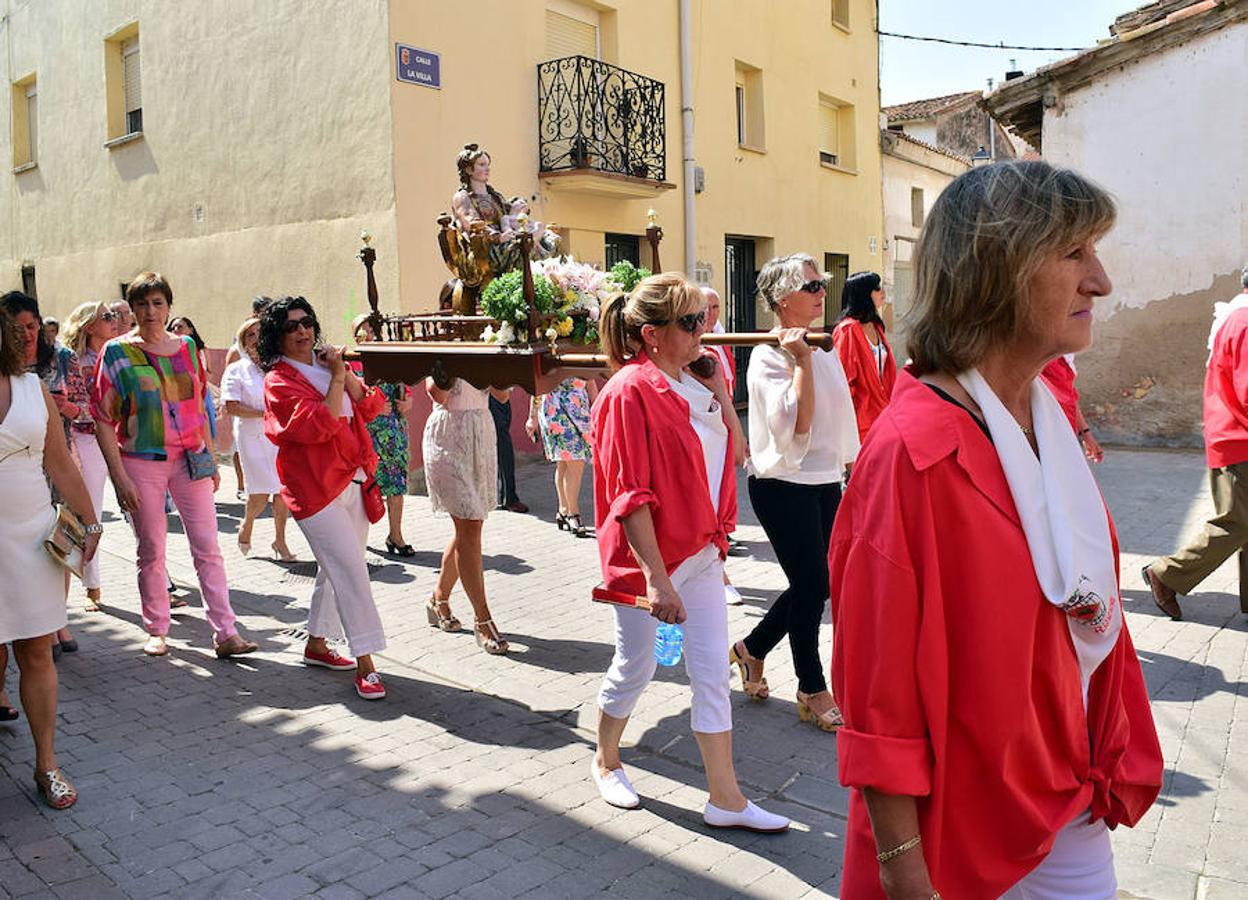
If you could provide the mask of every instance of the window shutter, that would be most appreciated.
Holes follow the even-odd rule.
[[[820,152],[839,157],[840,153],[839,118],[839,108],[824,102],[820,104],[821,127],[820,136]]]
[[[129,113],[142,108],[141,90],[140,57],[137,39],[125,43],[122,47],[124,94],[125,112]]]
[[[598,57],[598,30],[597,25],[549,10],[546,10],[546,27],[547,59],[557,59],[576,55],[580,55],[595,59]]]
[[[26,91],[28,142],[29,146],[28,155],[29,162],[36,162],[38,142],[37,138],[38,120],[38,106],[36,86],[32,84]]]

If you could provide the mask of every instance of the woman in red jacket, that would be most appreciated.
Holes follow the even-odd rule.
[[[705,301],[698,287],[674,273],[646,277],[627,295],[617,295],[603,305],[600,326],[601,343],[616,370],[599,396],[593,410],[594,480],[596,529],[605,585],[608,589],[649,598],[652,609],[616,608],[616,651],[598,696],[598,747],[591,765],[593,778],[607,804],[634,808],[641,803],[622,767],[618,746],[629,717],[655,671],[654,644],[658,622],[683,624],[686,668],[692,688],[691,723],[707,772],[709,792],[703,820],[712,827],[778,832],[788,828],[788,819],[759,809],[740,792],[733,765],[728,673],[722,653],[728,638],[722,563],[737,514],[735,463],[743,452],[743,435],[719,368],[707,379],[697,378],[686,368],[700,356],[700,339],[705,327]]]
[[[320,328],[311,305],[301,296],[273,301],[261,315],[258,355],[265,374],[265,434],[278,446],[277,467],[284,501],[305,536],[319,566],[311,599],[304,664],[335,670],[356,670],[355,689],[363,700],[384,699],[386,690],[375,670],[371,655],[386,647],[382,624],[372,595],[364,552],[370,523],[365,492],[372,491],[379,519],[382,500],[373,477],[378,462],[366,424],[379,414],[387,402],[380,392],[363,384],[345,365],[341,348],[320,345]],[[327,645],[327,638],[342,638],[344,631],[355,661],[343,657]]]
[[[1162,780],[1162,759],[1142,673],[1123,618],[1114,530],[1086,459],[1057,401],[1038,376],[1048,359],[1090,345],[1092,302],[1112,289],[1096,254],[1096,243],[1115,221],[1114,201],[1102,190],[1071,171],[1030,160],[972,169],[946,188],[931,211],[916,250],[915,319],[907,334],[912,365],[900,375],[892,401],[872,429],[838,513],[829,554],[834,644],[831,681],[846,723],[838,735],[839,776],[851,792],[842,886],[843,898],[1030,898],[1113,898],[1117,895],[1108,827],[1137,823],[1157,796]]]
[[[885,327],[878,310],[886,298],[878,273],[864,271],[850,275],[842,289],[842,313],[833,333],[833,339],[848,381],[857,419],[860,443],[864,441],[870,428],[888,403],[896,381],[896,363],[885,336]]]

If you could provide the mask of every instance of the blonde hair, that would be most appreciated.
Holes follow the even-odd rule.
[[[599,324],[600,346],[609,357],[613,367],[618,368],[639,352],[642,346],[641,329],[646,324],[661,326],[672,322],[684,315],[697,312],[705,307],[705,298],[700,288],[677,273],[662,273],[647,277],[638,283],[631,292],[615,294],[602,305]]]
[[[66,319],[62,334],[62,343],[74,353],[80,355],[85,351],[88,336],[87,329],[98,320],[102,313],[110,310],[108,303],[101,301],[89,301],[76,306]]]
[[[243,321],[236,333],[236,341],[240,354],[247,355],[245,344],[245,336],[247,331],[254,326],[259,326],[261,320],[257,317],[249,317]]]
[[[1035,272],[1051,255],[1084,241],[1099,238],[1113,226],[1116,216],[1115,202],[1105,190],[1075,172],[1040,161],[1006,161],[971,170],[947,186],[930,210],[915,250],[915,284],[911,310],[906,319],[908,350],[917,373],[940,372],[955,374],[979,364],[993,344],[1014,339],[1026,325],[1029,308],[1028,285]]]

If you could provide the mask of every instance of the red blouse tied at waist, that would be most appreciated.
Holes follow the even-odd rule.
[[[833,340],[847,378],[856,415],[860,442],[865,442],[867,433],[888,404],[896,382],[896,363],[881,326],[877,325],[877,335],[886,352],[882,374],[872,347],[860,322],[849,316],[837,323],[833,331]]]
[[[1075,383],[1076,373],[1065,357],[1059,356],[1049,362],[1042,370],[1040,375],[1055,397],[1074,430],[1079,432],[1078,419],[1079,396]]]
[[[1228,315],[1214,336],[1203,389],[1203,425],[1208,468],[1221,468],[1248,461],[1248,309],[1236,309]]]
[[[1063,611],[1046,600],[1036,580],[1024,532],[996,451],[970,415],[903,371],[889,407],[877,421],[838,511],[829,553],[834,641],[831,683],[847,724],[838,733],[839,780],[852,789],[842,888],[844,898],[883,898],[875,847],[862,789],[916,797],[923,851],[936,889],[949,898],[997,898],[1043,860],[1060,830],[1085,808],[1112,827],[1136,823],[1161,789],[1162,759],[1142,674],[1125,622],[1116,646],[1092,677],[1085,714],[1079,669]]]
[[[295,520],[314,515],[340,494],[362,468],[369,475],[374,474],[378,459],[365,425],[382,411],[387,400],[376,388],[367,387],[360,401],[352,401],[353,415],[350,419],[333,416],[326,405],[324,396],[301,374],[287,362],[280,362],[265,375],[264,434],[278,446],[277,470],[282,486],[282,496]]]
[[[650,506],[658,543],[668,575],[683,561],[714,542],[723,558],[727,551],[727,536],[735,527],[737,509],[734,458],[731,432],[723,466],[718,510],[711,506],[706,469],[700,442],[691,424],[688,403],[671,388],[663,372],[643,352],[613,375],[598,396],[592,412],[592,436],[595,465],[595,521],[604,582],[607,588],[637,594],[646,593],[645,579],[627,541],[621,521],[643,505]]]

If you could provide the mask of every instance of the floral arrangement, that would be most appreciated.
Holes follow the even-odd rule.
[[[601,302],[615,292],[629,290],[650,272],[625,262],[617,263],[609,273],[566,257],[543,260],[532,264],[536,310],[546,327],[542,337],[551,341],[561,338],[569,338],[576,343],[596,344],[598,340],[598,324]],[[499,321],[499,328],[488,327],[483,334],[483,340],[505,344],[513,342],[522,335],[530,339],[537,337],[527,335],[528,312],[523,295],[523,276],[520,270],[506,273],[491,281],[480,297],[484,314]]]

